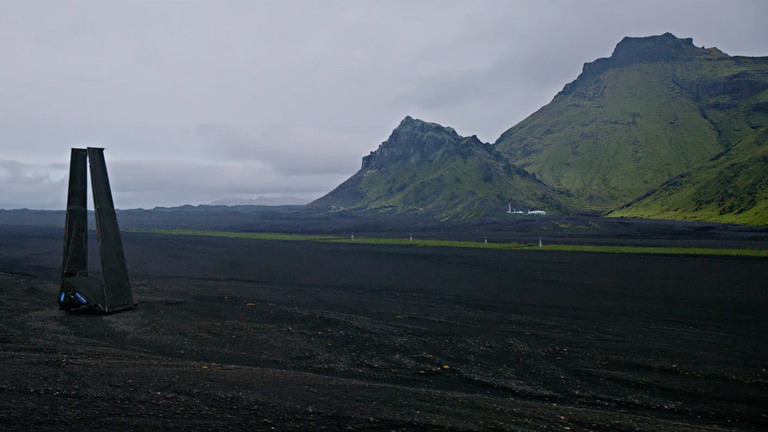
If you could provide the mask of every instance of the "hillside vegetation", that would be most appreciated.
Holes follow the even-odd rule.
[[[657,36],[622,39],[611,56],[586,63],[577,79],[566,85],[548,104],[501,135],[494,145],[482,143],[475,137],[460,137],[453,129],[407,117],[378,149],[363,159],[362,169],[333,191],[309,206],[322,209],[426,214],[442,219],[469,219],[506,211],[508,206],[559,211],[601,211],[611,216],[686,219],[768,225],[768,58],[732,57],[715,48],[696,47],[691,39],[680,39],[668,33]]]
[[[585,64],[582,74],[559,93],[552,102],[503,134],[496,142],[497,149],[514,163],[538,175],[545,183],[567,192],[569,203],[580,208],[608,210],[633,200],[672,178],[697,169],[715,157],[753,139],[759,128],[766,125],[766,90],[768,86],[768,59],[731,57],[714,48],[696,48],[690,39],[680,39],[668,34],[645,38],[626,38],[619,43],[611,57]],[[622,215],[639,215],[626,206]],[[753,173],[747,169],[742,175]]]
[[[698,168],[675,178],[665,183],[661,187],[609,214],[609,216],[626,217],[638,217],[668,219],[689,219],[748,224],[759,225],[768,225],[768,128],[763,127],[757,136],[745,139],[735,147]]]
[[[480,142],[476,137],[461,137],[451,128],[406,117],[379,148],[364,158],[359,171],[329,194],[314,202],[310,206],[335,210],[360,210],[382,212],[405,212],[425,214],[442,219],[469,219],[506,210],[509,205],[519,208],[555,210],[563,209],[555,193],[533,175],[511,164],[489,144]]]

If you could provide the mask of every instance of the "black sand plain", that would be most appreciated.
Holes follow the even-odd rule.
[[[62,228],[26,218],[24,224],[0,224],[0,430],[302,430],[725,431],[768,430],[768,260],[758,258],[572,253],[271,241],[123,232],[123,241],[137,308],[108,316],[68,313],[56,309],[63,234]],[[416,236],[531,240],[545,234],[548,241],[612,244],[719,245],[767,248],[766,230],[714,225],[585,220],[547,222],[547,227],[513,229],[490,222],[461,227],[421,226]],[[338,223],[337,232],[357,229],[357,235],[402,235],[412,223],[396,227]],[[274,231],[310,231],[313,221],[281,227],[276,216]],[[97,245],[91,234],[90,268],[98,267]]]

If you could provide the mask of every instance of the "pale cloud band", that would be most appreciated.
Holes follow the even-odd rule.
[[[609,55],[620,38],[671,32],[680,37],[693,37],[697,45],[717,46],[731,55],[766,55],[768,3],[761,1],[584,1],[574,2],[506,1],[336,1],[322,2],[206,2],[52,1],[0,2],[0,51],[6,61],[0,72],[0,207],[63,208],[69,147],[104,146],[118,208],[207,203],[221,198],[263,195],[292,195],[317,199],[360,168],[360,159],[378,146],[406,114],[445,125],[488,142],[548,102],[568,82],[576,78],[583,63]]]

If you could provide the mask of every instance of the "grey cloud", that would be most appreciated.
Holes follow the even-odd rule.
[[[283,175],[256,161],[248,161],[221,163],[184,162],[171,160],[154,160],[152,161],[126,161],[113,163],[110,167],[110,178],[116,207],[121,208],[146,207],[146,202],[154,202],[164,206],[211,202],[222,197],[235,198],[253,198],[259,195],[274,195],[276,191],[301,198],[316,199],[344,179],[340,175],[309,174]]]
[[[270,128],[257,137],[250,136],[241,130],[230,125],[209,123],[198,126],[196,130],[208,147],[207,151],[213,159],[224,160],[248,160],[257,161],[284,175],[322,175],[348,173],[358,157],[355,153],[355,142],[349,136],[336,132],[299,124],[288,127],[279,126]]]
[[[583,63],[609,55],[620,38],[670,32],[735,55],[766,55],[768,3],[760,0],[731,2],[712,0],[642,1],[587,0],[576,2],[504,1],[367,1],[221,2],[33,1],[0,3],[0,51],[9,62],[0,71],[0,156],[24,165],[21,171],[5,163],[0,201],[7,206],[60,206],[61,170],[50,164],[67,162],[69,146],[104,146],[111,176],[114,167],[117,206],[148,206],[206,202],[236,194],[323,194],[359,169],[360,159],[378,146],[406,114],[453,127],[460,133],[492,142],[505,130],[546,104],[563,85],[577,77]],[[9,177],[19,182],[11,189]]]
[[[0,208],[16,208],[20,207],[39,208],[64,208],[66,200],[66,184],[67,174],[66,167],[60,163],[43,165],[22,163],[14,160],[0,160]]]

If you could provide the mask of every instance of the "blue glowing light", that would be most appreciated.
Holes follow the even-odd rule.
[[[79,293],[75,292],[74,295],[81,303],[86,304],[87,302]]]
[[[59,299],[59,303],[63,303],[65,298],[65,294],[63,291],[60,295]]]

